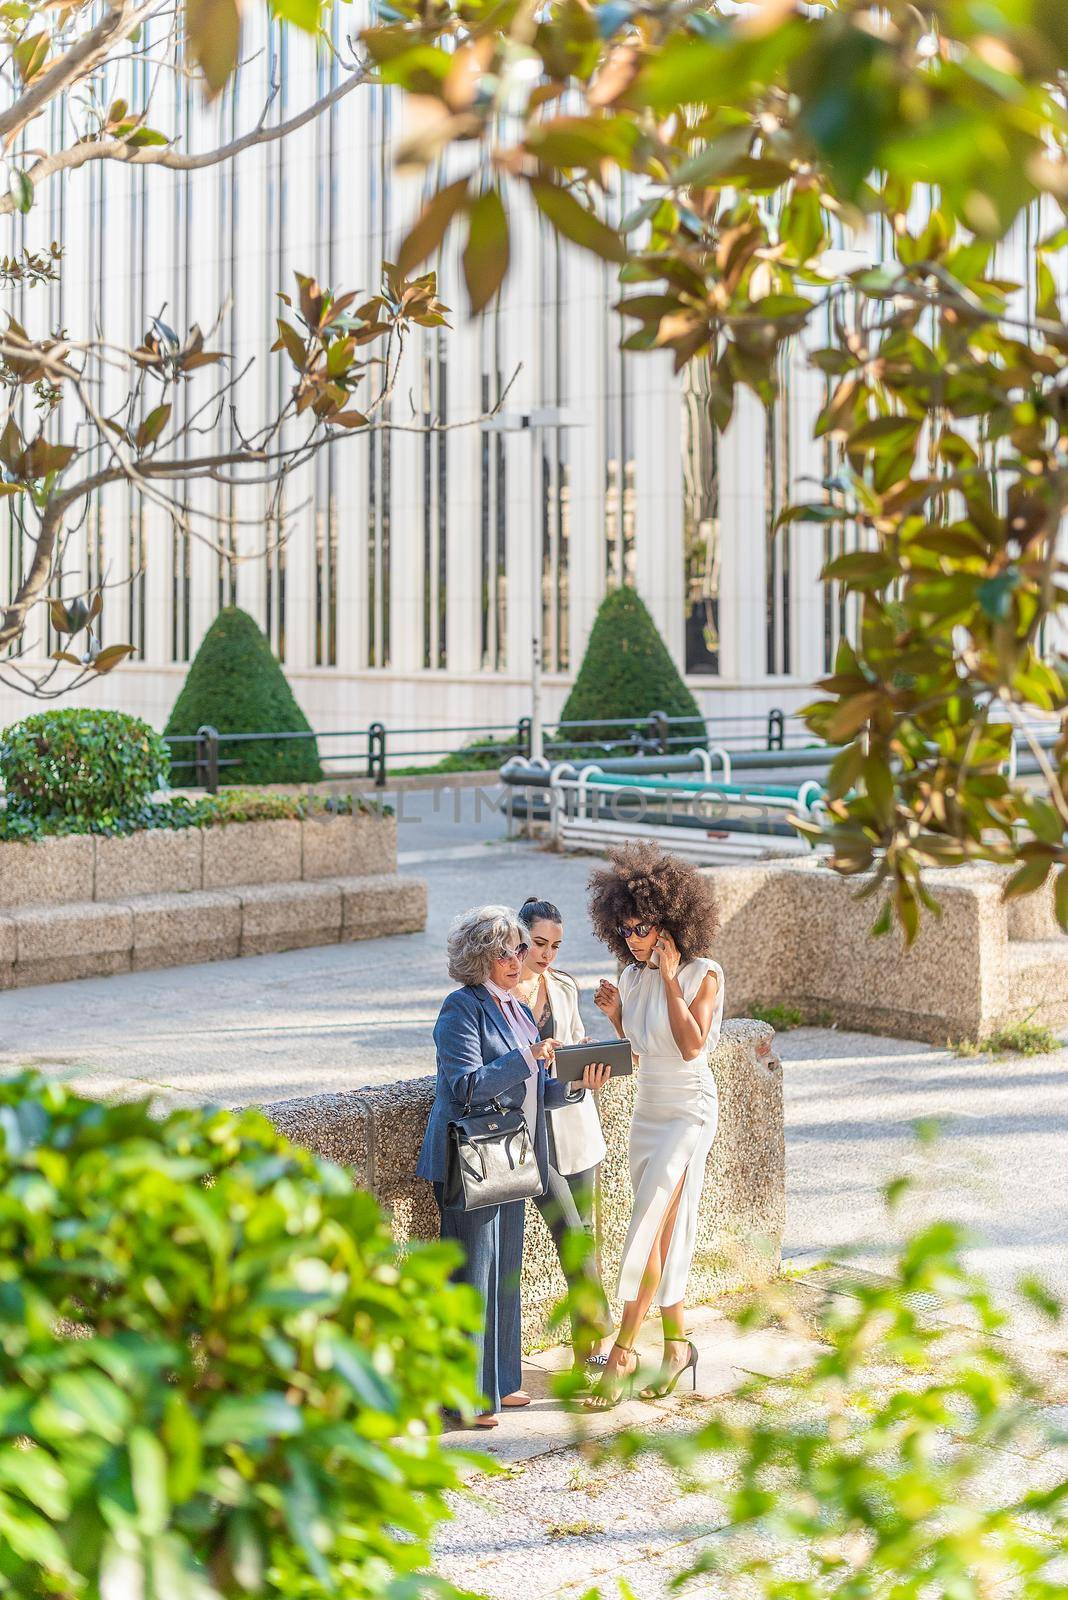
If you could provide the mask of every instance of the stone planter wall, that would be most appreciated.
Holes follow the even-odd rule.
[[[0,843],[0,909],[125,901],[133,896],[218,889],[238,886],[385,874],[396,872],[396,818],[359,813],[352,816],[233,823],[205,829],[147,830],[121,837],[76,835]]]
[[[426,884],[396,875],[396,819],[360,814],[352,817],[236,823],[204,830],[150,830],[124,837],[75,836],[0,844],[0,989],[254,955],[422,930],[426,920]]]
[[[712,1061],[719,1092],[719,1125],[707,1165],[689,1293],[691,1303],[767,1281],[778,1271],[785,1216],[785,1151],[781,1065],[772,1052],[774,1032],[767,1024],[750,1021],[728,1021]],[[438,1217],[430,1185],[413,1176],[433,1097],[435,1079],[428,1077],[378,1087],[276,1103],[263,1108],[282,1133],[322,1155],[351,1168],[355,1184],[371,1191],[391,1212],[397,1239],[436,1237]],[[608,1150],[601,1172],[599,1228],[606,1289],[613,1291],[632,1201],[626,1149],[636,1081],[631,1077],[600,1091],[599,1104]],[[552,1240],[536,1208],[528,1205],[523,1274],[524,1337],[528,1346],[548,1336],[551,1312],[565,1292]]]
[[[959,1038],[981,1039],[998,1029],[1030,1018],[1055,1030],[1068,1024],[1068,941],[1056,925],[1049,894],[1006,903],[1001,896],[1007,872],[984,866],[930,872],[924,879],[941,907],[941,916],[924,913],[917,942],[907,951],[897,928],[878,940],[869,933],[878,902],[855,898],[863,880],[839,876],[814,857],[806,861],[761,863],[706,869],[716,884],[723,921],[715,952],[725,971],[728,1003],[743,1015],[749,1004],[793,1004],[809,1014],[827,1012],[839,1025],[940,1044]]]

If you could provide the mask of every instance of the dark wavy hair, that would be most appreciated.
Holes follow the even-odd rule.
[[[519,909],[518,915],[521,922],[529,929],[539,920],[546,920],[562,926],[563,920],[561,913],[555,904],[535,896],[527,897]]]
[[[596,936],[625,966],[634,960],[617,927],[623,922],[650,921],[670,933],[684,960],[709,954],[719,925],[718,907],[711,881],[689,864],[665,852],[655,844],[642,842],[609,850],[609,865],[595,869],[588,880],[589,910]]]

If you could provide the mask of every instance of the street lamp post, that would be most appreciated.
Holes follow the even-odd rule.
[[[530,714],[530,752],[532,760],[541,761],[544,757],[544,729],[542,705],[543,644],[542,637],[542,544],[540,535],[543,489],[541,474],[543,428],[580,427],[583,421],[561,406],[537,406],[526,412],[499,412],[481,420],[482,431],[512,433],[525,432],[531,440],[531,489],[532,533],[530,545],[531,603]]]

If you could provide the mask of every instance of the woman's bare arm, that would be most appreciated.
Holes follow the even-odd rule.
[[[678,977],[680,958],[678,950],[669,934],[663,933],[657,946],[671,1032],[678,1049],[685,1060],[693,1059],[701,1053],[710,1032],[718,995],[718,976],[713,972],[707,973],[691,1004],[687,1005]]]

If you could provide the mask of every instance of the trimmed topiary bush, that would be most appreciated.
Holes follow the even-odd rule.
[[[158,1121],[144,1104],[98,1104],[27,1077],[0,1086],[0,1590],[13,1596],[141,1597],[145,1600],[236,1600],[253,1594],[295,1600],[368,1600],[423,1593],[430,1534],[446,1511],[443,1491],[460,1486],[461,1458],[439,1444],[439,1406],[470,1411],[477,1399],[471,1331],[480,1313],[474,1291],[448,1282],[456,1252],[436,1242],[399,1249],[379,1206],[343,1170],[289,1144],[261,1114],[181,1109]]]
[[[165,729],[165,738],[196,735],[202,725],[214,726],[220,733],[310,733],[310,727],[262,630],[248,613],[235,607],[221,610],[206,634],[193,661]],[[227,784],[318,782],[323,776],[315,738],[273,740],[269,739],[221,745],[220,760],[237,764],[221,767],[220,782]],[[177,745],[172,755],[172,781],[179,785],[191,782],[191,774],[192,745]]]
[[[51,818],[75,819],[86,824],[101,823],[139,811],[164,781],[169,763],[169,750],[160,735],[145,722],[120,712],[85,708],[68,708],[36,714],[8,728],[0,740],[0,770],[12,815],[39,821]]]
[[[694,721],[670,728],[672,739],[683,738],[688,742],[671,746],[676,751],[707,743],[707,735],[696,700],[684,683],[644,603],[633,588],[623,587],[611,591],[602,602],[591,630],[582,664],[560,716],[563,723],[574,721],[580,726],[562,728],[558,737],[565,745],[587,740],[609,743],[622,739],[623,731],[586,726],[602,719],[631,718],[642,724],[655,711],[674,717],[692,717]]]

